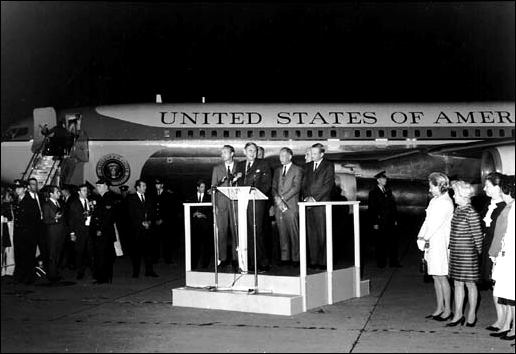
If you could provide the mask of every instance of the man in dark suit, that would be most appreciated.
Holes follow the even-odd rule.
[[[335,180],[334,164],[328,160],[324,159],[325,149],[321,143],[312,145],[311,152],[312,161],[305,166],[303,185],[303,194],[305,202],[317,202],[330,201]],[[307,207],[307,232],[310,260],[310,267],[322,269],[326,266],[326,227],[325,206]]]
[[[250,142],[245,145],[244,152],[246,156],[246,160],[242,161],[237,164],[237,173],[240,177],[237,181],[239,186],[250,186],[259,190],[264,194],[267,195],[271,187],[271,174],[269,164],[263,160],[257,159],[257,144]],[[258,270],[267,272],[270,268],[268,259],[266,253],[263,230],[263,220],[267,207],[267,200],[256,200],[254,203],[251,199],[248,205],[247,212],[248,236],[247,234],[248,244],[248,249],[249,269],[254,268],[254,234],[253,217],[256,216],[256,242],[257,264]],[[256,204],[256,210],[252,207]]]
[[[38,235],[37,230],[41,222],[39,209],[37,203],[29,194],[27,190],[27,182],[18,179],[14,181],[15,191],[17,199],[14,203],[14,221],[13,244],[15,261],[14,280],[28,285],[34,283],[35,279],[35,256],[38,239]]]
[[[65,225],[63,209],[59,201],[61,194],[60,189],[56,186],[48,186],[49,199],[43,204],[43,220],[46,225],[47,247],[49,259],[47,277],[50,282],[55,282],[61,279],[58,273],[59,259],[65,244],[66,234],[66,225]]]
[[[59,264],[61,268],[65,266],[71,270],[75,269],[75,244],[68,235],[70,234],[68,221],[69,217],[69,210],[72,200],[76,198],[75,187],[68,184],[64,184],[61,189],[61,198],[60,203],[63,207],[64,221],[67,235],[63,252],[60,257]]]
[[[174,205],[173,194],[164,188],[164,184],[161,178],[155,178],[154,182],[155,186],[155,191],[151,196],[154,220],[151,227],[152,253],[152,259],[153,263],[158,262],[161,253],[166,264],[172,263],[173,246],[174,248],[173,238],[176,233],[173,228],[178,226],[171,222],[176,215],[173,211]]]
[[[146,271],[145,276],[155,277],[159,276],[153,271],[152,258],[152,244],[150,228],[153,218],[152,207],[153,203],[145,194],[147,186],[145,182],[141,180],[136,180],[135,185],[136,193],[128,197],[129,212],[132,225],[133,235],[133,246],[132,259],[133,271],[132,278],[138,278],[139,274],[142,257],[143,257]]]
[[[214,166],[212,173],[211,190],[216,209],[216,221],[218,233],[218,265],[221,271],[232,262],[233,268],[238,267],[238,260],[237,249],[238,245],[237,232],[237,217],[236,202],[232,201],[222,193],[215,189],[220,186],[225,187],[232,186],[236,181],[236,167],[237,163],[233,159],[235,152],[234,148],[229,145],[224,145],[221,150],[222,163]]]
[[[88,256],[93,251],[87,247],[92,244],[89,242],[91,218],[93,207],[92,201],[88,200],[88,187],[85,183],[78,187],[78,198],[73,198],[69,205],[67,218],[70,238],[74,245],[75,249],[75,267],[77,271],[77,279],[81,279],[84,277],[86,264],[88,263]]]
[[[293,151],[289,148],[285,147],[280,150],[279,158],[282,165],[275,170],[272,186],[272,191],[274,202],[275,216],[279,233],[279,242],[281,253],[281,264],[288,264],[291,260],[296,267],[299,263],[299,208],[298,204],[302,184],[303,170],[302,168],[292,163]]]
[[[101,178],[96,182],[96,186],[99,196],[93,209],[92,221],[93,225],[90,225],[92,242],[92,248],[94,249],[95,267],[94,277],[96,278],[95,284],[111,283],[113,275],[113,264],[115,257],[114,243],[116,239],[115,227],[117,198],[114,192],[109,190],[110,183],[107,179]]]
[[[38,263],[40,267],[48,269],[48,253],[47,251],[48,247],[46,243],[47,239],[46,236],[46,227],[43,221],[43,211],[42,206],[45,201],[45,197],[41,191],[39,191],[39,186],[38,182],[36,178],[33,177],[28,179],[28,191],[31,198],[35,201],[38,208],[40,219],[39,225],[36,229],[37,237],[37,249],[39,249]]]
[[[395,201],[391,190],[387,186],[387,177],[385,171],[382,171],[375,175],[378,184],[369,192],[368,201],[368,211],[372,227],[372,232],[375,248],[375,255],[378,268],[385,268],[388,257],[390,266],[397,268],[401,267],[398,260],[398,234],[395,229],[397,222],[397,210]]]
[[[191,234],[192,266],[193,269],[197,268],[199,260],[201,260],[201,267],[204,269],[208,267],[213,253],[213,246],[212,211],[211,207],[200,207],[193,207],[191,211],[192,218],[191,223]],[[211,203],[211,196],[206,191],[206,183],[202,180],[197,181],[197,192],[189,198],[188,202],[195,203]]]

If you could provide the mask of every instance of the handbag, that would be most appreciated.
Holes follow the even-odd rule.
[[[428,266],[427,261],[423,258],[421,258],[421,260],[419,268],[420,273],[425,274],[429,273],[428,272]]]

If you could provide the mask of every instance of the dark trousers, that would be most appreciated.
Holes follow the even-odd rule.
[[[30,283],[34,282],[35,276],[35,255],[37,243],[37,237],[34,230],[30,229],[16,228],[15,224],[13,237],[15,262],[14,279],[19,282]]]
[[[63,232],[55,232],[47,231],[47,239],[48,265],[48,269],[47,276],[50,281],[54,281],[58,280],[59,274],[58,267],[59,269],[59,260],[63,250],[65,243],[66,234],[63,229]]]
[[[394,227],[384,226],[380,225],[378,230],[373,230],[373,234],[375,247],[375,255],[377,264],[380,268],[386,265],[388,260],[390,265],[396,265],[398,262],[398,239],[399,237]]]
[[[216,216],[218,233],[218,243],[219,261],[239,260],[236,249],[238,245],[236,222],[238,216],[237,206],[236,208],[237,201],[231,202],[231,206],[226,209],[221,210],[217,208]],[[230,249],[230,257],[228,254],[228,249]]]
[[[88,263],[88,256],[93,251],[87,247],[91,244],[89,241],[89,226],[87,229],[76,234],[77,238],[74,244],[74,251],[75,257],[74,255],[75,266],[78,274],[84,274],[86,266]]]
[[[152,245],[150,233],[147,231],[143,231],[139,230],[135,236],[133,243],[132,261],[133,271],[133,275],[137,276],[139,275],[142,258],[143,258],[145,267],[146,273],[153,273],[152,256]]]
[[[250,271],[254,266],[254,226],[256,226],[256,251],[257,265],[260,267],[264,267],[269,265],[269,261],[266,254],[265,243],[263,229],[263,218],[264,218],[267,205],[267,201],[262,200],[256,201],[251,200],[248,205],[247,212],[247,224],[248,260],[249,260],[248,264]],[[255,212],[254,203],[256,207],[256,214]]]
[[[192,218],[192,233],[191,237],[192,267],[194,269],[196,268],[200,259],[202,268],[208,268],[213,252],[214,245],[213,236],[212,224],[209,219],[204,219]]]
[[[111,234],[104,233],[100,236],[96,236],[96,234],[91,235],[92,239],[94,258],[94,277],[97,281],[102,283],[107,282],[111,282],[113,275],[113,262],[115,258],[115,254],[113,242],[113,235]]]
[[[308,207],[307,214],[307,237],[310,260],[310,265],[319,265],[323,266],[326,265],[326,217],[325,206],[318,206],[316,207]]]

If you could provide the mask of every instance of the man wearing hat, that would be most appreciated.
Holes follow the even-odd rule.
[[[398,258],[398,233],[395,227],[397,224],[397,210],[395,201],[391,190],[387,186],[387,178],[385,170],[374,175],[377,181],[377,185],[369,192],[368,201],[368,210],[372,228],[372,233],[374,241],[375,253],[376,260],[378,268],[384,268],[387,264],[388,258],[390,267],[397,268],[401,267]]]
[[[35,257],[38,238],[38,234],[37,230],[41,223],[40,212],[36,201],[32,199],[27,190],[27,183],[22,180],[18,179],[14,181],[15,191],[17,198],[14,209],[14,231],[13,235],[14,243],[14,253],[15,261],[14,280],[28,285],[34,283],[35,279],[35,268],[36,261]]]
[[[164,189],[164,184],[162,179],[158,177],[154,179],[155,190],[147,194],[151,197],[153,213],[155,221],[152,225],[151,229],[152,237],[152,259],[153,263],[157,263],[160,257],[160,253],[162,253],[164,261],[168,264],[172,263],[172,257],[174,245],[174,236],[179,236],[174,230],[174,226],[171,222],[176,216],[178,214],[173,212],[174,202],[172,193]]]
[[[94,260],[95,267],[94,274],[96,284],[111,283],[113,274],[113,264],[115,257],[114,243],[116,240],[115,228],[114,228],[117,199],[113,192],[109,190],[110,183],[107,179],[101,178],[96,183],[96,188],[100,196],[96,202],[94,209],[90,226],[91,230],[91,237],[93,238]]]

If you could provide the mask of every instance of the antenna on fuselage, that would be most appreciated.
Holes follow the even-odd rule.
[[[162,99],[160,94],[157,94],[156,97],[156,103],[162,103]]]
[[[203,95],[202,99],[202,103],[205,103],[205,98]]]

